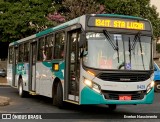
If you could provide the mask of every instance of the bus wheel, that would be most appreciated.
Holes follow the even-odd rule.
[[[18,91],[19,93],[20,98],[21,97],[25,97],[27,95],[26,91],[23,90],[23,82],[21,78],[19,81]]]
[[[160,81],[156,82],[155,83],[155,90],[156,92],[160,92]]]
[[[109,110],[114,111],[117,107],[117,105],[115,104],[110,104],[109,106],[108,104]]]
[[[56,89],[56,94],[54,95],[53,104],[60,108],[64,108],[63,95],[63,91],[62,86],[60,82],[59,81]]]

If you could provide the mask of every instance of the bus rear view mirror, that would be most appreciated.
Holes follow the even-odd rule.
[[[85,33],[81,33],[80,36],[79,47],[82,48],[85,43],[87,39]]]
[[[85,51],[83,50],[80,55],[80,58],[84,57],[88,55],[88,51]]]

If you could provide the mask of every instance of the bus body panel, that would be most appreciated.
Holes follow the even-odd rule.
[[[8,85],[9,83],[12,87],[12,82],[13,72],[12,67],[13,65],[8,63],[7,66],[7,77]]]
[[[52,97],[52,88],[54,81],[54,80],[56,77],[60,79],[63,85],[64,81],[63,83],[64,79],[64,61],[63,61],[59,62],[60,69],[58,70],[60,71],[53,71],[52,68],[52,63],[50,62],[40,62],[36,64],[36,93],[42,95],[50,97]]]
[[[152,80],[150,79],[149,79],[145,81],[139,81],[138,83],[136,82],[125,82],[109,81],[104,81],[100,79],[96,78],[95,77],[92,81],[100,85],[102,90],[105,90],[118,91],[116,90],[121,91],[133,91],[146,90],[147,87]]]
[[[102,91],[106,91],[115,92],[113,91],[120,92],[131,92],[146,91],[147,87],[151,82],[153,79],[153,77],[152,77],[145,81],[133,82],[124,82],[108,81],[104,81],[95,77],[91,75],[81,67],[81,74],[80,91],[80,104],[146,104],[150,104],[153,102],[154,98],[154,86],[152,89],[148,94],[145,94],[143,99],[137,100],[115,100],[105,99],[104,94],[102,93],[98,93],[89,87],[84,84],[84,79],[87,79],[96,83],[99,85],[100,85]]]
[[[152,88],[152,90],[146,95],[145,95],[144,99],[140,100],[106,100],[103,95],[102,95],[98,93],[97,93],[88,87],[86,85],[86,88],[85,86],[81,92],[81,99],[80,104],[151,104],[153,102],[154,98],[154,88]]]
[[[7,68],[8,68],[8,72],[7,77],[8,82],[11,86],[19,88],[18,87],[18,81],[20,76],[22,76],[23,84],[23,89],[26,91],[28,91],[28,78],[29,74],[28,73],[29,63],[19,63],[16,65],[16,69],[15,82],[15,86],[12,85],[13,75],[13,70],[12,69],[13,65],[11,64],[9,64]]]
[[[50,97],[52,96],[51,92],[50,92],[52,88],[53,79],[52,78],[52,72],[50,71],[50,67],[49,63],[45,62],[46,65],[47,63],[47,67],[45,64],[44,66],[44,62],[40,62],[36,63],[36,93],[42,95]]]

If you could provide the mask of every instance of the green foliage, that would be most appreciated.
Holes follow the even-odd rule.
[[[65,18],[67,21],[80,16],[86,14],[92,14],[97,12],[99,8],[99,3],[94,0],[77,0],[79,1],[75,0],[63,0],[62,5],[63,6],[59,6],[59,10],[60,9],[62,10],[61,15],[62,13],[65,17]],[[63,10],[64,8],[64,12]]]
[[[150,0],[95,0],[77,0],[79,1],[73,0],[39,0],[0,0],[0,41],[6,41],[11,42],[29,36],[42,30],[49,27],[57,25],[57,22],[53,19],[54,15],[52,18],[48,19],[48,16],[53,14],[57,12],[64,16],[66,21],[73,19],[84,14],[99,13],[110,13],[136,16],[145,18],[150,20],[152,24],[154,33],[154,37],[157,38],[160,36],[160,20],[159,15],[156,10],[156,7],[150,5]]]
[[[105,13],[115,14],[130,15],[145,18],[151,21],[153,28],[154,38],[158,38],[160,35],[160,22],[159,13],[155,10],[158,9],[154,6],[151,6],[150,4],[150,0],[100,0],[102,1],[94,0],[81,0],[77,1],[73,0],[63,0],[62,5],[58,5],[58,10],[62,10],[62,12],[61,12],[66,18],[66,20],[69,20],[82,15],[85,14],[96,13],[100,13],[97,11],[102,11],[99,9],[101,9],[100,5],[104,5],[105,7]]]
[[[55,23],[47,20],[46,15],[47,17],[47,14],[54,11],[54,9],[52,6],[52,0],[45,0],[45,5],[43,0],[13,0],[15,1],[9,0],[4,0],[6,1],[0,0],[0,35],[1,41],[6,41],[11,42],[25,37],[31,35],[44,29],[48,27],[54,26]]]
[[[160,52],[160,44],[157,44],[156,46],[156,50],[159,54]]]
[[[160,36],[160,29],[159,31],[160,25],[160,21],[159,14],[156,10],[156,7],[155,6],[151,6],[150,4],[150,0],[106,0],[102,2],[105,4],[106,8],[106,13],[118,14],[129,15],[136,16],[140,17],[145,18],[151,21],[153,27],[154,37],[157,38]]]

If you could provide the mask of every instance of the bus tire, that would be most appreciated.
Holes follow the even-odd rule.
[[[60,108],[64,108],[63,95],[63,91],[61,82],[58,82],[56,90],[56,94],[54,95],[53,104]]]
[[[160,81],[156,82],[155,83],[155,92],[160,92]]]
[[[20,97],[22,97],[22,98],[27,96],[27,92],[23,90],[23,83],[22,79],[19,79],[18,92]]]
[[[108,106],[110,111],[112,111],[116,110],[117,106],[116,104],[111,104],[109,105]]]

